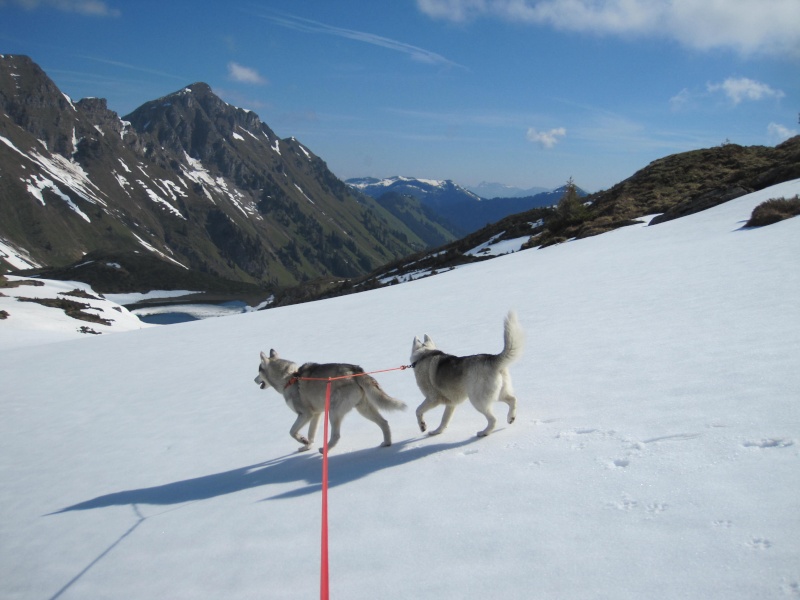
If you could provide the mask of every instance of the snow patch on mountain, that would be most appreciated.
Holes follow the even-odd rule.
[[[525,243],[529,242],[530,236],[520,237],[508,240],[499,240],[506,232],[501,232],[493,237],[489,240],[464,253],[469,256],[498,256],[519,251]]]
[[[7,240],[0,238],[0,259],[6,263],[12,268],[22,270],[42,267],[42,265],[33,260],[27,251],[11,243]]]
[[[92,183],[87,174],[78,163],[67,159],[57,154],[52,154],[47,157],[32,149],[29,154],[21,151],[7,138],[0,136],[0,141],[24,158],[35,163],[52,178],[60,182],[88,202],[104,206],[108,204],[100,197],[101,191]]]
[[[441,197],[445,195],[462,196],[474,201],[482,201],[481,197],[458,185],[451,180],[442,180],[418,178],[399,176],[394,176],[388,178],[380,179],[369,177],[348,179],[345,183],[367,195],[377,198],[387,192],[393,191],[405,195],[409,195],[419,199]]]

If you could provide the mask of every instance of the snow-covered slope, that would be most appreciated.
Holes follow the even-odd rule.
[[[298,454],[287,432],[294,418],[278,394],[253,385],[259,350],[275,349],[296,361],[350,361],[372,371],[406,364],[413,336],[428,332],[444,350],[460,354],[500,351],[503,314],[514,307],[527,334],[526,352],[511,369],[519,401],[517,421],[480,440],[474,436],[485,420],[467,404],[459,407],[447,432],[433,439],[417,432],[413,410],[422,399],[408,370],[375,375],[388,392],[410,404],[407,413],[388,413],[396,444],[381,449],[379,429],[354,413],[345,420],[342,440],[330,458],[330,565],[332,598],[747,599],[796,597],[800,591],[800,404],[800,322],[798,318],[800,218],[753,230],[741,228],[755,205],[768,198],[800,193],[796,180],[656,227],[635,226],[545,249],[519,252],[436,276],[371,292],[244,315],[45,345],[0,350],[0,598],[309,598],[318,595],[321,460],[317,453]]]
[[[89,286],[83,282],[46,280],[8,276],[8,280],[17,287],[0,287],[0,309],[5,317],[0,322],[0,349],[9,350],[14,347],[27,346],[94,336],[108,333],[125,332],[149,327],[123,306],[97,293]],[[65,313],[64,306],[81,310],[81,318],[70,317]],[[52,303],[51,301],[59,302],[61,306],[50,306],[42,303]]]

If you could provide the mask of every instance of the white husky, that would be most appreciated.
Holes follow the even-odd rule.
[[[378,425],[383,432],[384,440],[381,446],[391,446],[391,432],[388,423],[377,409],[402,410],[407,407],[404,403],[387,395],[375,379],[368,375],[359,366],[340,363],[323,364],[307,363],[299,367],[293,362],[280,358],[275,350],[271,350],[269,356],[261,352],[261,360],[255,382],[263,389],[269,385],[282,394],[287,404],[298,416],[290,430],[290,435],[303,444],[298,451],[308,450],[313,444],[320,417],[324,415],[327,378],[346,377],[331,382],[330,413],[331,434],[327,448],[332,449],[340,438],[340,427],[345,414],[354,408],[363,416]],[[298,431],[309,422],[307,438]],[[312,378],[316,380],[310,381],[301,378]]]
[[[516,415],[516,400],[507,367],[521,356],[523,342],[523,334],[514,312],[510,311],[504,321],[504,348],[499,355],[483,354],[460,357],[447,354],[437,349],[432,339],[427,334],[421,342],[416,336],[412,344],[411,360],[417,384],[425,399],[415,411],[421,432],[425,432],[427,428],[423,413],[442,404],[446,405],[440,426],[428,434],[439,435],[447,426],[457,405],[468,398],[474,407],[486,417],[488,422],[486,428],[478,432],[478,436],[488,436],[496,426],[496,419],[491,406],[496,400],[508,404],[508,424],[514,423]]]

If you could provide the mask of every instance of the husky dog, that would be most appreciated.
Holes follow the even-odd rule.
[[[504,321],[504,348],[499,355],[483,354],[460,357],[447,354],[437,349],[432,339],[426,334],[422,342],[416,336],[412,344],[411,360],[417,384],[425,399],[416,410],[416,416],[421,431],[425,432],[427,428],[423,413],[442,404],[446,405],[439,427],[428,434],[439,435],[448,425],[456,406],[468,398],[474,407],[487,418],[488,425],[476,434],[480,437],[487,436],[495,429],[496,421],[491,405],[496,401],[507,403],[509,408],[507,418],[509,424],[514,422],[516,414],[516,400],[507,367],[521,356],[523,342],[523,334],[514,312],[510,311]]]
[[[336,363],[326,364],[306,363],[299,367],[293,362],[280,358],[274,348],[268,357],[263,351],[260,355],[261,360],[255,382],[261,389],[270,386],[283,395],[287,404],[298,416],[290,430],[290,435],[303,444],[298,451],[308,450],[313,443],[320,418],[324,414],[327,378],[346,377],[331,382],[330,412],[331,434],[327,448],[332,449],[340,438],[340,427],[345,414],[354,408],[363,416],[378,425],[383,432],[384,440],[381,446],[391,446],[391,431],[388,423],[377,409],[402,410],[407,407],[404,403],[387,395],[373,377],[364,374],[363,368],[355,365]],[[307,438],[298,431],[309,422]],[[314,378],[313,382],[301,378]]]

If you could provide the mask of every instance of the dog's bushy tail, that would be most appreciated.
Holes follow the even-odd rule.
[[[511,310],[504,319],[504,347],[501,353],[497,356],[500,367],[504,367],[518,360],[522,353],[524,344],[524,334],[519,324],[515,311]]]
[[[369,401],[378,408],[386,410],[404,410],[408,407],[405,403],[390,396],[382,389],[377,381],[369,375],[356,377],[355,380],[365,393]]]

